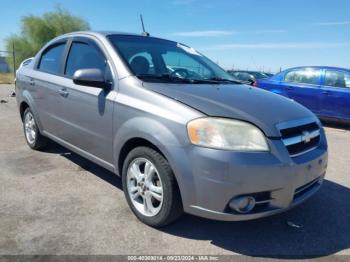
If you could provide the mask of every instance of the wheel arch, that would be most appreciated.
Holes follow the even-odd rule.
[[[116,170],[119,176],[122,176],[122,171],[124,163],[128,154],[134,149],[138,147],[148,147],[154,150],[163,156],[168,162],[173,172],[176,184],[177,187],[180,195],[180,197],[182,204],[184,204],[183,189],[182,191],[183,186],[181,184],[181,179],[177,176],[171,160],[167,156],[168,154],[163,152],[165,151],[161,149],[161,148],[154,143],[147,139],[142,137],[135,137],[128,139],[123,145],[120,150],[118,155],[118,159],[117,163]]]
[[[26,101],[22,101],[20,104],[19,111],[20,109],[20,116],[23,123],[24,113],[27,108],[29,108],[29,105]]]
[[[122,173],[123,165],[126,158],[129,153],[134,149],[142,146],[151,148],[159,153],[165,158],[167,159],[165,155],[162,152],[156,145],[144,138],[138,137],[133,137],[135,138],[131,138],[124,143],[120,150],[119,155],[118,153],[117,170],[118,174],[121,175]]]
[[[35,121],[40,132],[42,132],[43,128],[42,123],[41,123],[37,109],[35,105],[35,103],[30,93],[26,90],[25,90],[22,95],[22,97],[19,108],[22,121],[23,121],[23,114],[26,109],[27,108],[29,107],[33,114],[35,119]]]

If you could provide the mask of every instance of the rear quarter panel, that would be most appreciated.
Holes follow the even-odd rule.
[[[17,104],[19,111],[22,104],[25,103],[30,107],[35,116],[38,116],[38,112],[34,99],[33,95],[33,91],[34,87],[29,84],[33,70],[32,66],[33,64],[32,62],[31,65],[24,66],[17,70],[16,75],[16,84],[15,88],[16,92],[16,98]],[[40,120],[40,118],[36,117],[36,121],[39,129],[41,132],[42,128],[42,124]]]

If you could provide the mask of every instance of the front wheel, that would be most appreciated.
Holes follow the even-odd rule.
[[[124,162],[122,175],[123,189],[128,203],[134,214],[144,223],[154,227],[159,227],[167,225],[177,219],[183,213],[182,203],[179,190],[173,173],[167,160],[158,152],[148,147],[138,147],[131,151]]]

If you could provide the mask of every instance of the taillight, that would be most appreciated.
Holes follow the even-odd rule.
[[[257,86],[257,81],[254,81],[252,84],[252,86],[257,87],[258,85]]]

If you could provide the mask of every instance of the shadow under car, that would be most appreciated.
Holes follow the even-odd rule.
[[[215,221],[184,214],[177,222],[158,230],[168,234],[190,239],[208,240],[214,245],[229,251],[250,256],[296,259],[320,257],[329,255],[350,248],[350,189],[346,187],[325,179],[320,190],[312,197],[304,203],[284,213],[261,219],[248,221],[229,222]],[[122,191],[121,179],[114,174],[84,158],[52,142],[52,144],[45,152],[58,154],[73,162],[83,169],[111,184]],[[287,222],[291,222],[298,226],[290,226]]]

